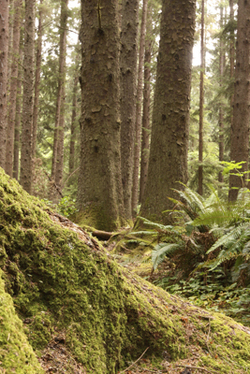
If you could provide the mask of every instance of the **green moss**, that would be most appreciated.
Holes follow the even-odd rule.
[[[43,373],[43,370],[38,362],[25,334],[21,320],[16,315],[11,297],[4,290],[4,283],[1,277],[2,275],[2,271],[0,271],[0,371],[6,373],[28,374]]]
[[[154,358],[155,362],[162,360],[163,352],[167,352],[172,360],[192,356],[191,345],[196,345],[209,352],[202,360],[208,369],[217,365],[215,358],[216,351],[220,352],[220,359],[225,363],[233,357],[234,362],[233,373],[240,373],[239,366],[248,369],[250,340],[250,335],[240,330],[234,321],[220,317],[209,319],[205,312],[155,287],[133,274],[129,273],[117,264],[89,238],[88,245],[79,239],[75,233],[53,222],[42,208],[46,208],[36,199],[31,197],[23,191],[18,184],[10,179],[0,169],[0,263],[4,273],[6,288],[13,298],[16,310],[25,322],[25,332],[31,345],[39,354],[57,334],[63,332],[67,348],[79,363],[85,366],[88,373],[103,374],[113,374],[126,367],[129,362],[138,358],[145,349],[149,347],[146,355]],[[208,333],[213,341],[208,351],[207,344]],[[231,324],[235,325],[235,335],[229,335],[232,331]],[[191,339],[189,331],[193,331]]]
[[[105,230],[110,231],[118,229],[121,225],[121,224],[124,220],[117,216],[116,220],[112,220],[110,215],[106,213],[102,207],[97,204],[92,203],[90,206],[86,207],[80,211],[81,212],[75,214],[72,218],[76,222],[81,226],[88,226],[97,228],[101,230]]]

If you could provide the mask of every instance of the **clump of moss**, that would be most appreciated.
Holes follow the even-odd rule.
[[[2,271],[0,271],[0,372],[10,373],[25,374],[44,373],[40,365],[37,360],[33,350],[24,332],[22,323],[16,314],[11,296],[4,291],[4,283],[2,277]]]
[[[79,239],[77,234],[52,221],[40,201],[26,194],[17,183],[8,177],[0,169],[0,265],[4,271],[6,288],[13,298],[16,310],[25,322],[25,331],[32,347],[39,353],[53,340],[56,334],[63,332],[67,349],[86,369],[88,373],[103,374],[107,373],[111,374],[116,373],[127,365],[129,361],[136,359],[148,348],[146,355],[160,361],[165,351],[170,359],[174,360],[192,355],[191,343],[206,349],[208,330],[208,313],[201,310],[151,285],[135,275],[129,273],[117,264],[90,238],[84,242]],[[211,330],[210,336],[217,339],[217,345],[209,348],[209,354],[213,360],[217,346],[228,347],[228,352],[224,353],[223,360],[229,358],[234,361],[234,373],[241,373],[239,367],[249,370],[250,354],[250,334],[240,330],[234,322],[227,322],[227,326],[234,323],[235,329],[241,331],[240,337],[232,334],[228,342],[224,335]],[[244,349],[244,356],[240,360],[236,342]],[[216,317],[220,327],[225,324],[223,317]],[[205,367],[209,368],[212,364],[204,362]],[[194,331],[191,342],[190,331]]]

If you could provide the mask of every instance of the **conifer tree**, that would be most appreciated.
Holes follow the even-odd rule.
[[[121,100],[120,104],[121,118],[121,152],[122,174],[122,179],[124,195],[124,203],[125,215],[128,220],[132,218],[131,204],[132,202],[132,185],[134,156],[135,128],[136,88],[137,66],[138,22],[138,16],[139,0],[134,0],[132,1],[122,0],[121,19],[121,43],[120,66],[121,73],[120,78],[120,94]]]
[[[142,203],[141,214],[146,217],[160,221],[165,219],[162,212],[173,207],[173,203],[169,199],[173,194],[173,188],[181,187],[178,182],[187,183],[187,162],[189,115],[192,56],[192,52],[195,24],[195,0],[180,0],[172,2],[164,0],[163,3],[158,61],[152,124],[152,133],[150,153],[148,177],[145,192]]]
[[[8,120],[7,135],[6,158],[6,162],[5,169],[6,173],[12,176],[13,174],[14,143],[15,122],[16,110],[17,84],[18,86],[17,76],[18,78],[18,66],[20,62],[19,54],[20,42],[21,16],[22,0],[14,0],[14,9],[13,32],[13,41],[11,49],[9,54],[11,61],[11,66],[9,88],[9,93]]]
[[[5,168],[6,150],[6,138],[7,116],[7,88],[8,66],[8,40],[9,34],[8,36],[9,28],[8,22],[9,12],[9,2],[5,0],[0,0],[1,17],[0,18],[0,166]]]
[[[34,40],[35,18],[35,0],[25,0],[25,17],[24,40],[24,60],[23,64],[24,68],[23,96],[22,119],[21,161],[20,176],[20,183],[27,192],[31,193],[32,189],[32,140],[33,110],[33,100],[34,78]]]
[[[237,34],[236,57],[235,81],[233,115],[233,121],[231,131],[231,161],[240,162],[244,161],[245,162],[242,166],[243,173],[248,170],[249,144],[250,101],[250,86],[249,82],[250,72],[250,66],[249,62],[250,56],[250,25],[249,21],[250,17],[250,1],[239,0],[238,7],[238,19]],[[238,194],[240,188],[245,186],[246,173],[241,177],[232,174],[230,177],[229,201],[236,201]]]
[[[121,174],[120,132],[121,126],[119,112],[119,50],[118,9],[118,2],[114,0],[103,2],[99,0],[97,4],[86,0],[82,0],[82,26],[80,34],[80,38],[82,45],[82,59],[81,78],[82,100],[81,135],[81,150],[78,195],[78,203],[81,213],[89,224],[100,229],[111,230],[118,227],[123,216],[123,196]]]

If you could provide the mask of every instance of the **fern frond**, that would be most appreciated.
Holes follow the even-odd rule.
[[[172,243],[161,243],[155,246],[155,250],[152,251],[152,259],[154,271],[158,266],[164,259],[164,257],[171,254],[177,250],[180,249],[181,245],[180,244]]]

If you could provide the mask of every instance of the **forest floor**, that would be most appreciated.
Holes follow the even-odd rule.
[[[204,315],[203,317],[207,319],[206,344],[205,349],[194,345],[191,348],[192,352],[192,356],[187,359],[181,359],[177,361],[171,362],[167,356],[165,358],[163,353],[162,362],[156,365],[153,361],[146,358],[146,350],[133,362],[128,362],[126,369],[117,372],[117,374],[161,374],[165,373],[174,374],[219,374],[221,371],[212,371],[199,366],[200,359],[204,354],[204,350],[209,356],[211,353],[209,348],[210,340],[210,318]],[[59,332],[43,351],[39,361],[46,373],[67,373],[66,367],[70,366],[75,374],[87,374],[86,369],[76,361],[65,345],[65,336]],[[163,276],[164,269],[161,265],[159,272],[152,274],[152,264],[148,261],[149,253],[145,252],[140,256],[123,247],[122,251],[114,253],[115,241],[99,241],[92,237],[92,242],[96,247],[103,246],[110,255],[113,258],[133,274],[134,273],[150,280],[154,280],[158,277]],[[87,243],[89,239],[89,234],[66,218],[56,213],[52,213],[48,211],[51,219],[60,224],[63,228],[67,227],[77,233],[80,239]],[[191,317],[190,307],[190,303],[183,301],[182,305],[182,309],[186,310],[185,321],[183,321],[186,325],[186,341],[188,342],[191,336],[198,332],[189,321],[189,317]],[[250,334],[250,330],[246,327],[242,326],[242,330]],[[131,276],[129,280],[136,284],[136,280]],[[144,255],[144,261],[141,259]]]

